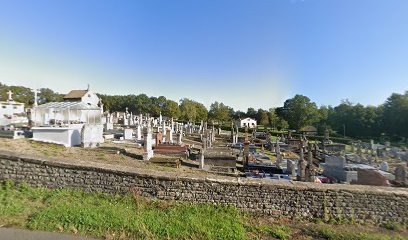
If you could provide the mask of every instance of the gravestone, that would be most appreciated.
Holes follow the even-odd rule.
[[[204,170],[204,150],[203,148],[200,152],[199,157],[199,168]]]
[[[300,148],[300,149],[298,165],[298,176],[300,181],[305,181],[306,175],[306,169],[307,163],[308,162],[304,161],[304,156],[303,147]]]
[[[138,124],[136,128],[136,140],[140,141],[142,139],[141,124]]]
[[[296,176],[296,172],[295,163],[291,160],[287,160],[287,174],[289,174],[289,176],[294,177]]]
[[[158,132],[156,135],[155,144],[156,148],[159,144],[162,144],[163,140],[163,136],[161,132]]]
[[[313,147],[311,143],[308,143],[308,158],[306,170],[305,176],[306,174],[306,180],[309,182],[314,182],[315,178],[315,175],[313,161],[313,156],[312,151]]]
[[[282,162],[282,157],[281,153],[278,153],[277,156],[276,165],[279,166],[280,166],[280,165]]]
[[[94,148],[98,146],[102,143],[104,142],[103,133],[103,125],[101,124],[84,124],[81,130],[81,143],[82,147],[87,148]]]
[[[395,181],[398,183],[404,183],[406,182],[407,174],[405,165],[399,164],[401,165],[398,165],[395,169],[394,176],[395,174]]]
[[[146,161],[153,157],[152,142],[152,136],[150,122],[148,119],[148,123],[146,129],[144,133],[144,147],[143,160],[147,160]]]
[[[384,161],[380,164],[380,168],[379,169],[383,171],[388,172],[389,170],[389,166],[387,162],[385,161]]]
[[[246,127],[245,130],[245,135],[244,150],[243,154],[244,160],[244,164],[247,166],[249,162],[250,146],[249,147],[248,134],[248,127]]]
[[[124,131],[124,135],[123,135],[125,140],[131,140],[133,137],[133,129],[127,128],[125,128]]]
[[[180,131],[178,132],[177,133],[177,144],[181,145],[182,143],[182,132]]]

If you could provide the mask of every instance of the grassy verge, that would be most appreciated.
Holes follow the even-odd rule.
[[[364,227],[359,231],[346,231],[340,226],[325,224],[314,224],[307,222],[295,222],[287,220],[266,219],[247,215],[230,206],[217,206],[205,204],[193,204],[150,200],[135,195],[117,196],[99,193],[87,193],[75,190],[52,190],[41,188],[32,188],[24,184],[16,185],[10,182],[2,182],[0,186],[0,226],[14,226],[38,230],[66,232],[109,239],[312,239],[316,238],[325,239],[404,239],[408,236],[405,228],[400,228],[393,230],[377,227]]]

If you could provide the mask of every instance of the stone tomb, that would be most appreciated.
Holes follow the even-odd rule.
[[[157,144],[155,148],[154,149],[154,153],[157,154],[166,155],[174,157],[179,157],[185,159],[187,159],[188,155],[188,145],[182,145],[162,144]]]
[[[84,124],[81,131],[81,145],[85,148],[94,148],[100,145],[100,144],[104,142],[103,133],[103,125],[101,124]]]
[[[210,171],[220,172],[231,173],[235,173],[236,171],[236,165],[237,157],[234,155],[232,150],[228,148],[210,148],[212,149],[207,149],[205,150],[203,155],[204,159],[200,159],[203,160],[203,164],[202,168],[205,170]]]

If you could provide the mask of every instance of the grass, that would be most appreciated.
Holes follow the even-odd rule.
[[[341,240],[345,239],[350,240],[388,240],[395,239],[395,240],[399,239],[403,240],[408,238],[404,238],[401,236],[388,236],[384,234],[376,233],[359,232],[352,229],[344,230],[345,229],[339,230],[338,230],[325,226],[315,227],[312,231],[311,229],[310,235],[314,235],[317,237],[323,237],[324,239],[335,240]]]
[[[14,226],[38,230],[65,232],[109,239],[299,239],[299,235],[307,238],[334,239],[404,239],[400,236],[407,236],[406,231],[401,229],[393,231],[383,228],[375,227],[376,231],[345,231],[338,226],[324,223],[314,224],[308,222],[271,221],[243,213],[231,206],[218,206],[206,204],[196,204],[154,200],[148,199],[135,195],[118,196],[100,193],[88,193],[72,189],[54,190],[30,187],[25,184],[16,185],[11,182],[1,182],[0,187],[0,226]],[[383,234],[383,230],[389,233]]]

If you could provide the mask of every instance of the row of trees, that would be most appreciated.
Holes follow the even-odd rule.
[[[24,103],[29,106],[31,106],[34,102],[34,95],[33,91],[29,88],[24,87],[20,86],[8,86],[0,82],[0,99],[3,100],[7,100],[7,92],[10,91],[14,94],[12,96],[15,101]],[[40,90],[39,88],[38,100],[38,104],[43,104],[48,102],[61,101],[62,101],[64,95],[62,94],[57,93],[52,90],[48,88],[41,88]]]
[[[375,106],[364,106],[360,104],[354,104],[348,101],[344,101],[337,106],[318,106],[307,97],[302,95],[297,95],[285,101],[282,107],[267,109],[269,110],[248,108],[246,112],[236,111],[231,107],[217,101],[211,104],[209,110],[201,103],[185,98],[178,102],[168,99],[163,96],[157,97],[150,97],[145,94],[120,96],[100,95],[106,109],[112,112],[129,110],[134,113],[148,113],[152,116],[158,117],[161,112],[164,116],[177,118],[186,121],[208,121],[219,124],[226,124],[244,117],[250,117],[256,119],[259,125],[280,130],[289,129],[298,130],[305,126],[315,126],[321,134],[327,128],[340,135],[363,138],[386,136],[398,138],[408,138],[408,91],[403,94],[392,94],[383,105]],[[23,102],[30,106],[33,102],[33,92],[28,88],[17,86],[7,86],[0,83],[0,95],[4,100],[9,89],[14,93],[13,97],[16,101]],[[61,101],[63,95],[44,87],[39,94],[39,104],[54,101]]]

